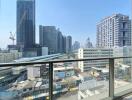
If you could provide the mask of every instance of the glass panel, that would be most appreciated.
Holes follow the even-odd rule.
[[[119,59],[115,60],[115,78],[114,82],[115,86],[115,96],[121,96],[119,95],[130,93],[128,92],[132,91],[132,87],[131,89],[132,85],[132,62],[131,64],[132,59],[130,58],[125,58],[123,59]]]
[[[74,62],[65,62],[63,61],[53,64],[53,84],[53,98],[59,100],[67,99],[72,100],[79,100],[83,99],[98,100],[103,99],[109,96],[109,68],[110,68],[108,59],[112,57],[119,57],[132,56],[132,35],[131,0],[0,0],[0,66],[0,99],[7,99],[5,100],[16,99],[49,99],[49,89],[50,91],[49,82],[49,74],[49,62],[56,60],[84,59],[105,58],[109,58],[102,60],[93,60]],[[115,96],[123,95],[127,92],[131,92],[132,74],[132,58],[130,59],[116,59],[114,67],[114,84]],[[47,64],[36,64],[20,66],[11,66],[7,67],[1,66],[1,64],[5,63],[38,62],[46,62],[47,60]]]
[[[92,100],[97,100],[96,96],[100,97],[97,99],[100,100],[104,98],[108,97],[109,87],[109,64],[108,60],[101,60],[97,61],[94,60],[90,61],[84,61],[86,62],[81,61],[81,63],[85,63],[83,68],[79,67],[78,62],[59,63],[55,64],[54,65],[54,87],[58,93],[56,93],[55,98],[58,100],[68,100],[66,99],[73,100],[79,100],[88,99],[88,98]],[[80,70],[84,69],[83,70],[83,71]]]
[[[14,67],[8,67],[6,68],[4,67],[0,69],[0,99],[3,100],[9,100],[22,99],[26,100],[39,99],[45,99],[50,97],[48,97],[49,87],[49,77],[48,73],[49,65],[47,64],[40,64],[38,65],[33,65]]]

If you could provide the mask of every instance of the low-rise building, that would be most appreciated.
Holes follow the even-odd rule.
[[[79,78],[81,81],[82,82],[90,80],[94,79],[93,78],[90,74],[91,73],[84,72],[82,72],[78,74]]]
[[[14,60],[18,59],[22,57],[22,53],[17,51],[18,50],[12,50],[9,52],[0,52],[0,63],[5,63],[12,62]]]
[[[27,67],[27,73],[28,79],[33,80],[36,78],[41,78],[48,79],[49,75],[48,77],[48,68],[49,70],[48,65],[47,67],[44,63],[43,65],[36,65]]]
[[[54,79],[62,79],[67,77],[71,77],[71,76],[75,75],[74,67],[72,66],[64,66],[64,64],[60,64],[62,65],[58,65],[54,68],[53,75]]]
[[[90,48],[84,49],[86,48],[80,48],[78,51],[78,58],[81,59],[92,58],[90,59],[95,58],[109,57],[113,57],[113,49],[107,48]],[[91,70],[92,67],[105,67],[109,64],[108,60],[92,60],[90,61],[82,61],[78,62],[78,68],[82,71],[80,72],[85,72],[86,71]]]

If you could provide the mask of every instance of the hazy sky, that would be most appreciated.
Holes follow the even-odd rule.
[[[63,33],[65,35],[71,35],[73,38],[73,40],[77,40],[83,43],[85,42],[87,37],[90,37],[91,40],[95,45],[96,41],[96,24],[103,18],[107,16],[109,16],[115,13],[120,13],[131,16],[131,0],[36,0],[36,40],[38,44],[38,27],[40,24],[43,25],[53,25],[60,29]],[[12,31],[14,34],[16,30],[16,0],[0,0],[0,47],[3,48],[4,48],[8,45],[6,44],[11,44],[12,42],[13,41],[9,40],[10,33],[8,32]]]

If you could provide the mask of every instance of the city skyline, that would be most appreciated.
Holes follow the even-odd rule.
[[[40,25],[39,28],[39,44],[43,49],[43,47],[47,47],[48,48],[48,52],[49,54],[60,53],[66,53],[71,52],[72,48],[72,37],[70,36],[64,36],[62,32],[54,26],[46,26]]]
[[[36,27],[36,31],[37,43],[38,43],[39,32],[38,29],[40,24],[47,25],[53,25],[60,28],[60,29],[64,35],[70,35],[72,36],[74,41],[76,40],[82,42],[80,43],[84,43],[87,37],[91,37],[90,38],[94,45],[95,45],[96,41],[96,26],[99,21],[105,17],[112,15],[114,13],[120,13],[131,16],[130,5],[130,0],[127,1],[121,0],[120,3],[117,1],[112,0],[110,1],[109,2],[104,0],[101,2],[97,0],[90,1],[86,1],[86,0],[83,2],[81,0],[77,1],[73,0],[74,1],[65,1],[57,0],[57,3],[56,1],[44,0],[37,0],[36,3],[36,23],[37,23]],[[16,5],[16,0],[1,0],[0,15],[1,23],[0,28],[1,28],[0,32],[2,35],[0,38],[0,47],[5,48],[7,44],[11,44],[12,43],[9,39],[10,31],[12,31],[14,33],[16,30]],[[10,11],[10,8],[14,9],[12,10],[14,11]],[[99,3],[100,5],[97,4]],[[103,8],[105,8],[106,6],[106,9]],[[97,10],[98,8],[98,12]]]
[[[132,99],[132,38],[132,0],[127,0],[127,2],[123,0],[79,0],[0,0],[0,34],[1,32],[0,41],[0,100],[30,100],[38,99],[41,100],[83,100],[87,99],[92,100],[103,100],[107,99],[114,100],[121,99],[125,100]]]

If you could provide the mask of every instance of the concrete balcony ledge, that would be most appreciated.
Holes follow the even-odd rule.
[[[129,84],[125,86],[120,87],[115,89],[115,94],[114,98],[112,98],[108,97],[108,92],[102,93],[97,95],[86,97],[88,98],[82,99],[85,100],[123,100],[123,98],[128,97],[126,96],[132,95],[132,83]],[[127,100],[126,98],[125,100]],[[131,100],[131,99],[130,98],[130,100]]]
[[[128,85],[118,88],[116,92],[115,90],[115,100],[119,100],[121,98],[128,97],[126,96],[132,95],[132,83],[128,84]]]

